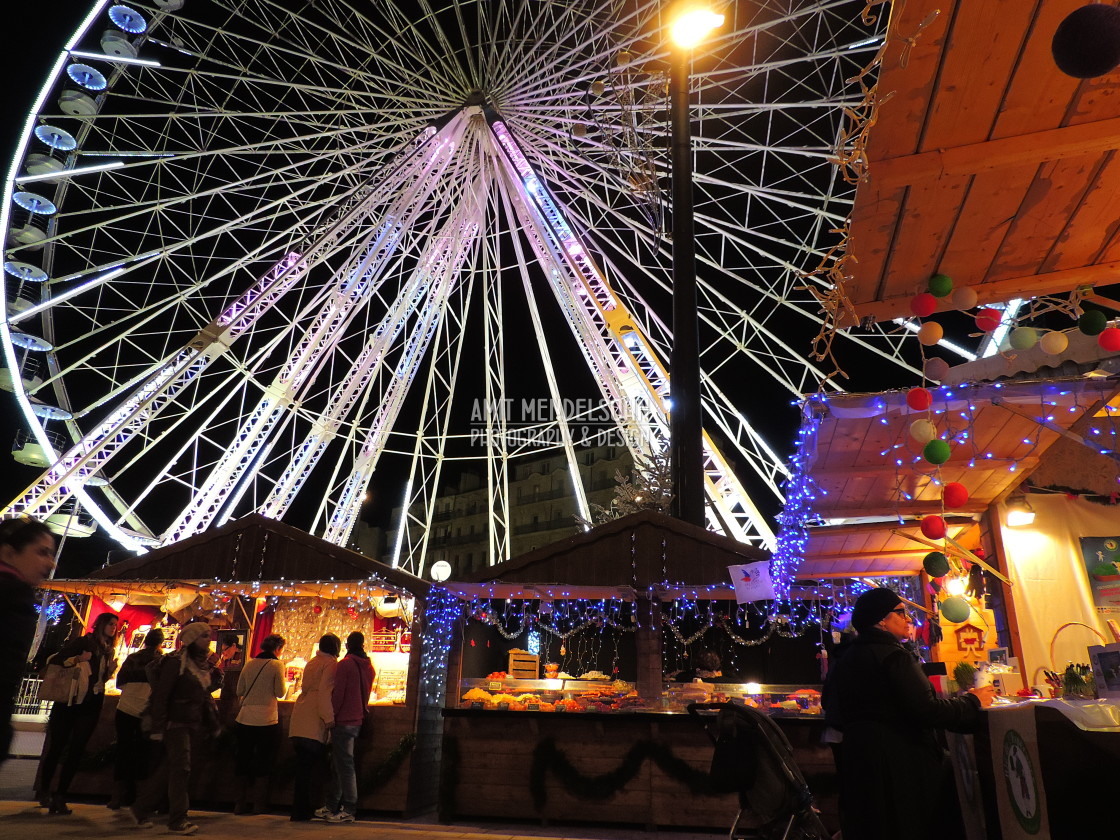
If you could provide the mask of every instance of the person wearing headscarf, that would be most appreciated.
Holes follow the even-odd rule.
[[[191,835],[199,829],[188,820],[190,778],[192,758],[192,739],[204,734],[218,735],[218,716],[212,693],[222,686],[222,672],[209,663],[211,629],[205,621],[197,621],[183,626],[179,634],[180,649],[175,653],[156,660],[146,669],[152,689],[149,707],[151,718],[151,739],[163,746],[164,758],[150,778],[142,785],[132,811],[138,827],[147,828],[153,825],[150,817],[165,796],[168,803],[168,829],[172,834]]]
[[[235,814],[263,813],[267,810],[270,779],[282,741],[282,728],[279,722],[278,700],[285,696],[287,689],[280,657],[285,647],[285,638],[273,633],[262,640],[260,652],[241,672],[236,689],[242,705],[236,717],[235,730],[237,750],[235,779],[236,791]],[[251,796],[252,809],[248,804]]]
[[[69,786],[78,769],[85,749],[99,721],[104,701],[105,684],[112,677],[117,665],[113,653],[119,618],[114,612],[103,612],[97,616],[89,633],[65,644],[52,660],[67,669],[78,669],[70,702],[55,701],[48,722],[45,749],[40,766],[38,787],[40,806],[48,808],[50,814],[64,815],[72,813],[66,802]],[[52,787],[57,769],[58,783]]]
[[[921,840],[935,837],[939,823],[948,819],[942,806],[952,801],[952,776],[948,758],[935,733],[939,729],[964,732],[973,731],[980,721],[981,709],[990,705],[995,692],[990,686],[972,690],[962,698],[938,699],[915,656],[902,644],[911,638],[912,618],[901,598],[889,588],[877,588],[861,594],[851,616],[857,635],[851,646],[830,670],[823,699],[827,720],[844,734],[839,749],[842,760],[839,767],[841,832],[846,840],[892,840],[900,836]]]
[[[355,745],[367,713],[375,672],[364,647],[364,634],[354,631],[346,639],[346,654],[336,669],[332,698],[335,725],[332,731],[332,759],[334,774],[326,810],[332,812],[324,816],[329,823],[353,822],[356,818],[358,796],[355,761]]]
[[[148,667],[162,656],[161,649],[164,639],[163,631],[154,627],[144,636],[142,649],[131,654],[124,660],[116,677],[116,685],[121,691],[118,701],[115,722],[117,748],[114,759],[114,790],[107,807],[114,810],[132,805],[135,800],[138,781],[147,778],[151,769],[150,743],[143,730],[145,724],[150,722],[148,711],[151,689],[147,673]]]
[[[334,713],[332,695],[341,643],[336,635],[328,633],[319,640],[317,653],[304,668],[302,690],[293,708],[289,729],[289,737],[296,756],[296,770],[293,786],[291,821],[308,821],[317,814],[324,817],[321,798],[321,786],[315,784],[322,778],[325,767],[326,742],[334,725]],[[320,788],[316,797],[315,787]]]
[[[11,719],[15,711],[16,698],[26,670],[29,650],[33,642],[36,628],[35,589],[51,572],[55,565],[55,538],[46,525],[29,517],[18,517],[0,522],[0,635],[4,640],[0,648],[0,766],[8,756],[13,734]]]

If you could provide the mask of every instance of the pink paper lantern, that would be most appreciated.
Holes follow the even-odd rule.
[[[926,291],[915,296],[911,299],[910,306],[912,313],[917,316],[923,318],[928,317],[933,314],[937,307],[937,299],[931,294]]]
[[[939,540],[944,538],[947,531],[947,527],[943,517],[936,515],[929,515],[922,519],[920,525],[920,530],[925,537],[932,540]]]
[[[963,484],[956,482],[951,482],[944,485],[943,490],[943,500],[946,507],[956,509],[962,508],[968,501],[969,495],[967,489]]]
[[[923,411],[927,410],[931,407],[933,400],[932,392],[924,388],[912,388],[907,392],[906,399],[907,404],[913,411]]]
[[[1098,343],[1101,348],[1107,351],[1112,352],[1120,351],[1120,328],[1114,327],[1108,327],[1101,332],[1098,336]]]
[[[978,311],[975,320],[977,327],[984,332],[992,332],[1000,326],[1002,314],[1000,311],[992,308],[984,308]]]

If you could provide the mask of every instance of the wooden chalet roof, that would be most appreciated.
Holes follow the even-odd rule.
[[[810,472],[820,491],[813,509],[828,524],[810,528],[810,540],[798,574],[799,578],[917,574],[930,547],[920,541],[919,520],[927,514],[942,514],[941,487],[934,482],[935,470],[920,457],[921,447],[909,434],[910,423],[927,415],[907,408],[904,390],[877,394],[830,395],[818,430],[816,453]],[[968,438],[954,444],[951,459],[940,468],[943,482],[961,482],[970,494],[965,507],[946,512],[950,536],[970,549],[976,547],[975,519],[992,504],[1008,496],[1039,463],[1045,451],[1061,437],[1032,418],[1043,417],[1055,428],[1065,430],[1100,411],[1101,405],[1116,396],[1117,382],[1106,385],[1081,378],[1073,379],[967,385],[936,391],[934,418],[939,431],[968,431]]]
[[[267,592],[280,590],[330,597],[331,592],[345,596],[353,585],[365,586],[372,580],[384,581],[389,587],[423,598],[429,589],[428,583],[408,573],[320,539],[281,522],[256,514],[251,514],[233,522],[130,559],[114,563],[92,573],[87,581],[52,581],[53,588],[76,591],[110,582],[157,583],[169,582],[198,586],[218,582],[252,588],[263,583]],[[232,590],[240,587],[225,585],[223,589]]]
[[[880,98],[894,94],[881,106],[867,146],[869,178],[858,187],[848,251],[858,260],[846,290],[860,318],[886,319],[910,316],[909,298],[923,290],[930,275],[939,271],[977,290],[981,303],[1069,291],[1084,286],[1097,287],[1089,300],[1119,309],[1117,290],[1105,288],[1120,278],[1120,119],[1120,69],[1097,79],[1079,80],[1060,73],[1051,56],[1051,39],[1059,23],[1086,0],[910,0],[895,5],[878,88]]]
[[[495,583],[512,584],[512,589],[523,590],[521,584],[532,585],[543,594],[563,595],[558,585],[567,593],[579,592],[588,597],[608,597],[611,591],[621,598],[651,587],[687,588],[729,582],[727,566],[769,559],[767,553],[730,538],[652,511],[643,511],[598,526],[584,533],[532,551],[458,580],[448,586],[465,593],[490,591]]]

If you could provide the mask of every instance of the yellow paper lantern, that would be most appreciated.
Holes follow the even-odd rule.
[[[918,332],[918,338],[920,343],[925,346],[932,346],[938,343],[944,336],[944,331],[942,327],[938,322],[928,321],[923,323]]]

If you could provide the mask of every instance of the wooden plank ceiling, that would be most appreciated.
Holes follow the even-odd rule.
[[[819,491],[813,510],[828,524],[811,528],[806,555],[798,570],[798,577],[916,574],[929,548],[912,538],[920,535],[918,520],[929,513],[947,516],[950,537],[975,548],[978,531],[973,519],[1012,492],[1059,436],[1030,418],[1039,417],[1067,431],[1088,412],[1100,409],[1100,384],[1082,379],[967,386],[937,390],[932,415],[912,411],[906,404],[906,391],[830,396],[817,433],[816,456],[810,471]],[[908,432],[913,421],[927,417],[935,423],[941,436],[953,439],[951,459],[938,471],[921,458],[922,447]],[[939,481],[963,483],[970,495],[965,507],[943,512]],[[1113,385],[1103,399],[1116,396]]]
[[[849,250],[857,261],[847,291],[859,317],[879,320],[910,316],[909,301],[936,271],[950,275],[956,284],[975,287],[982,303],[1064,292],[1095,285],[1099,303],[1115,307],[1116,289],[1107,289],[1120,275],[1120,71],[1082,81],[1059,72],[1050,53],[1051,38],[1059,23],[1084,0],[909,0],[895,5],[878,88],[880,97],[894,95],[881,106],[867,146],[869,178],[858,187]],[[909,48],[907,42],[932,14],[933,18]]]

